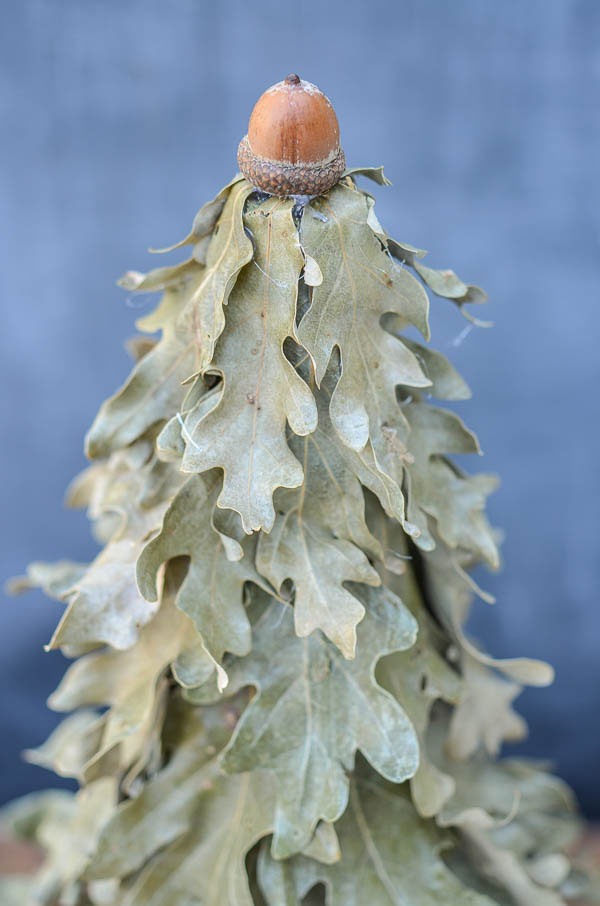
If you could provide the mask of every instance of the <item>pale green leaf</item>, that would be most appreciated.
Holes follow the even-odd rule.
[[[485,327],[492,326],[490,321],[482,321],[474,317],[464,309],[465,305],[471,303],[481,304],[487,301],[487,295],[480,287],[470,284],[465,284],[451,269],[433,269],[421,263],[421,260],[427,253],[406,243],[400,243],[388,237],[387,246],[391,254],[403,263],[413,268],[423,281],[436,295],[451,299],[457,306],[462,314],[476,326]]]
[[[185,423],[186,449],[182,466],[185,472],[202,472],[217,466],[224,471],[223,487],[217,505],[239,512],[246,532],[271,529],[275,518],[272,496],[277,487],[295,487],[303,483],[302,467],[288,447],[285,436],[286,420],[296,434],[304,435],[314,430],[317,421],[316,408],[311,392],[283,353],[285,337],[293,336],[298,280],[304,263],[292,214],[292,202],[270,200],[245,215],[244,222],[253,235],[256,247],[255,258],[242,272],[231,295],[226,329],[210,368],[223,376],[223,392],[207,412],[202,403],[187,416]]]
[[[266,769],[274,771],[278,782],[273,849],[278,859],[305,848],[319,819],[334,821],[342,814],[348,798],[348,772],[352,771],[356,749],[360,750],[379,773],[397,783],[413,775],[418,765],[418,745],[414,731],[402,708],[374,681],[375,664],[384,653],[407,648],[414,642],[416,623],[400,600],[385,589],[360,591],[367,612],[358,629],[357,659],[348,661],[318,633],[303,641],[294,633],[291,609],[273,601],[254,628],[254,644],[251,654],[235,663],[230,670],[232,690],[251,683],[260,691],[244,712],[222,763],[227,772]]]
[[[557,816],[572,820],[575,809],[574,797],[564,782],[550,775],[536,764],[512,759],[494,760],[480,753],[472,759],[458,761],[451,757],[446,744],[447,714],[441,714],[431,728],[427,741],[428,752],[435,764],[454,778],[454,794],[447,800],[436,819],[440,826],[467,826],[498,830],[494,837],[499,845],[507,845],[511,848],[519,848],[519,839],[532,813],[540,817],[545,814],[548,821]],[[536,849],[544,849],[544,843],[536,841]],[[517,827],[510,827],[514,821]]]
[[[195,216],[190,233],[181,241],[168,247],[149,250],[154,253],[166,253],[187,245],[197,246],[199,242],[212,233],[216,224],[220,217],[232,187],[243,179],[242,175],[238,173],[211,201],[205,203]]]
[[[117,393],[103,404],[86,438],[86,453],[92,458],[102,457],[134,441],[152,426],[169,418],[179,409],[185,393],[182,382],[198,369],[195,339],[185,325],[178,325],[177,317],[193,298],[202,281],[205,269],[195,262],[192,273],[187,274],[185,280],[166,287],[165,294],[155,314],[139,321],[138,326],[149,331],[162,330],[162,337],[155,347],[137,363],[127,381]]]
[[[322,392],[316,392],[319,421],[314,433],[302,438],[292,436],[289,442],[292,450],[303,465],[305,476],[304,484],[295,496],[301,503],[303,517],[328,529],[336,538],[345,540],[360,548],[371,557],[381,558],[381,550],[378,541],[368,529],[365,519],[365,502],[360,478],[347,464],[353,459],[353,453],[339,443],[339,439],[332,431],[328,416],[328,396]],[[293,500],[294,494],[282,491],[280,496]]]
[[[179,577],[169,574],[161,605],[155,616],[140,632],[137,644],[127,651],[105,650],[80,657],[70,668],[49,701],[50,706],[60,711],[97,706],[108,706],[108,711],[101,717],[96,750],[84,767],[86,777],[101,776],[107,772],[135,768],[139,761],[152,757],[153,736],[161,722],[160,715],[167,689],[163,674],[180,652],[191,644],[196,632],[189,618],[174,606]]]
[[[28,884],[21,884],[23,894],[30,898],[19,901],[19,906],[33,906],[38,904],[79,903],[84,890],[81,878],[93,852],[101,830],[116,805],[117,787],[113,777],[93,782],[75,796],[65,791],[50,791],[30,796],[9,808],[9,812],[1,817],[12,826],[13,832],[39,845],[45,852],[45,858],[41,867]],[[0,884],[0,893],[6,893]]]
[[[117,281],[120,287],[131,292],[156,292],[185,283],[187,279],[201,273],[196,260],[189,259],[176,265],[171,265],[153,269],[145,274],[137,271],[128,271]],[[141,318],[138,323],[143,324],[147,319]]]
[[[113,453],[106,459],[100,462],[94,462],[75,477],[70,484],[66,496],[67,506],[78,508],[86,508],[88,517],[93,520],[99,519],[109,510],[123,517],[128,513],[135,515],[135,505],[138,488],[137,473],[147,467],[152,455],[152,443],[145,439]]]
[[[139,627],[147,623],[156,611],[141,595],[135,582],[135,563],[142,549],[141,542],[125,539],[112,543],[102,551],[74,587],[69,600],[69,604],[49,644],[50,649],[62,647],[68,650],[78,651],[86,646],[107,643],[119,649],[125,649],[134,644],[138,636]]]
[[[384,175],[384,166],[376,167],[358,167],[346,169],[341,178],[350,177],[354,178],[356,176],[365,176],[381,186],[393,185]]]
[[[294,622],[297,635],[304,638],[319,628],[341,651],[346,658],[354,657],[356,642],[356,625],[364,616],[364,607],[357,598],[345,585],[349,580],[378,586],[380,580],[361,549],[349,541],[334,535],[331,529],[311,517],[310,501],[305,512],[303,493],[281,492],[276,498],[278,514],[272,533],[260,535],[257,553],[257,569],[279,590],[287,579],[294,583]]]
[[[342,860],[328,867],[301,855],[278,863],[270,856],[266,847],[262,847],[259,859],[259,883],[269,906],[300,906],[303,897],[319,882],[326,886],[326,906],[451,906],[493,906],[494,901],[466,888],[445,865],[439,853],[450,841],[434,825],[419,818],[403,789],[393,792],[379,784],[356,778],[351,785],[349,807],[336,826],[342,852]]]
[[[35,842],[37,832],[44,817],[51,812],[65,816],[71,813],[74,796],[69,790],[46,789],[28,794],[3,805],[0,811],[0,827],[3,832],[7,833],[20,840]]]
[[[205,906],[253,906],[245,866],[245,857],[253,845],[272,830],[273,786],[269,775],[261,772],[228,778],[218,771],[217,754],[228,732],[222,708],[194,715],[195,709],[188,709],[182,736],[177,741],[176,752],[171,763],[148,784],[139,798],[122,805],[101,839],[98,854],[87,873],[90,878],[120,876],[141,868],[130,889],[121,899],[122,906],[191,906],[197,902]]]
[[[499,559],[494,537],[484,512],[486,498],[497,486],[496,476],[483,474],[469,476],[445,458],[445,454],[479,453],[478,440],[453,413],[412,400],[408,397],[402,409],[410,427],[407,443],[408,452],[414,461],[405,470],[407,489],[407,520],[420,531],[415,537],[417,544],[428,551],[435,543],[428,526],[428,516],[435,520],[439,534],[446,544],[452,548],[459,547],[471,551],[494,568],[498,567]]]
[[[137,322],[140,329],[150,331],[162,330],[162,338],[153,349],[138,362],[128,380],[118,393],[103,405],[87,436],[86,444],[88,455],[93,458],[104,456],[117,448],[133,441],[153,425],[171,418],[180,408],[186,392],[182,385],[190,376],[205,368],[212,358],[215,343],[224,326],[223,309],[240,270],[252,257],[252,243],[245,233],[242,215],[246,199],[253,189],[243,180],[232,184],[206,254],[206,266],[193,259],[172,267],[160,268],[145,276],[132,272],[126,276],[125,284],[129,289],[140,291],[164,289],[165,294],[157,310]]]
[[[436,814],[454,791],[454,782],[450,774],[443,771],[430,760],[425,745],[426,732],[429,724],[432,705],[440,698],[452,703],[459,697],[460,679],[435,649],[432,636],[433,632],[425,612],[422,607],[418,615],[419,631],[417,642],[409,651],[393,655],[383,661],[379,675],[381,684],[394,695],[409,717],[419,738],[420,748],[420,757],[418,770],[410,782],[412,798],[416,809],[422,817],[430,817]]]
[[[104,462],[94,464],[81,475],[71,487],[68,501],[73,505],[88,507],[88,515],[100,526],[106,545],[93,562],[62,596],[70,602],[48,647],[61,647],[69,654],[78,654],[105,642],[120,650],[135,644],[140,628],[152,618],[157,608],[144,599],[137,587],[135,574],[136,562],[148,537],[159,528],[170,499],[184,479],[176,470],[170,469],[165,475],[164,466],[151,455],[152,446],[144,440],[127,449],[113,454]]]
[[[340,349],[341,373],[330,403],[331,419],[342,440],[354,450],[361,450],[371,436],[377,449],[381,430],[397,413],[395,387],[400,384],[422,387],[430,384],[416,358],[403,342],[379,327],[380,318],[387,312],[394,312],[406,322],[415,324],[427,338],[429,329],[427,322],[428,298],[420,284],[404,270],[395,266],[374,234],[368,221],[370,206],[365,194],[339,184],[325,198],[314,200],[311,205],[323,215],[324,221],[306,215],[302,221],[301,234],[304,251],[317,261],[323,275],[323,284],[312,288],[312,304],[298,326],[299,339],[314,361],[317,382],[321,384],[335,346]]]
[[[143,869],[122,901],[122,906],[194,906],[254,906],[244,862],[248,852],[271,828],[272,816],[272,783],[268,775],[259,773],[217,780],[212,788],[203,795],[202,807],[195,816],[193,831],[165,848]]]
[[[439,399],[454,401],[468,399],[471,395],[470,389],[461,376],[446,358],[441,353],[403,336],[403,341],[419,360],[424,372],[431,382],[431,386],[427,388],[427,393]],[[385,322],[388,330],[393,334],[395,333],[394,319],[389,322]]]
[[[44,743],[35,749],[25,750],[24,757],[27,762],[52,770],[58,775],[83,780],[84,765],[94,756],[98,743],[96,730],[98,726],[98,713],[90,710],[79,710],[61,722]]]
[[[304,283],[308,286],[319,286],[323,281],[323,276],[319,266],[315,260],[310,255],[306,254],[304,255],[305,261],[303,276]]]
[[[159,850],[189,830],[202,796],[209,791],[219,776],[218,757],[231,732],[224,719],[224,712],[222,708],[186,709],[175,740],[177,744],[173,758],[145,787],[139,797],[121,804],[105,829],[87,874],[89,878],[123,877],[135,871]]]
[[[339,861],[341,857],[338,838],[335,829],[335,824],[322,821],[317,826],[313,838],[306,847],[302,851],[303,855],[307,856],[328,865]]]
[[[379,682],[394,695],[408,715],[419,738],[420,754],[418,770],[410,780],[411,793],[416,810],[424,818],[437,814],[454,790],[454,780],[430,759],[425,743],[433,706],[438,699],[453,704],[461,699],[463,680],[442,655],[447,641],[425,607],[415,568],[405,535],[398,524],[388,520],[377,505],[373,502],[369,513],[374,532],[387,556],[396,558],[391,573],[386,560],[378,565],[383,582],[401,597],[418,623],[417,642],[407,651],[394,653],[380,661],[376,674]]]
[[[498,670],[517,683],[538,686],[544,686],[553,682],[554,672],[551,666],[541,661],[524,657],[496,659],[481,651],[467,638],[462,627],[466,621],[470,608],[474,587],[463,567],[461,560],[470,566],[476,558],[462,551],[454,551],[446,546],[440,539],[436,539],[435,548],[424,555],[423,560],[430,595],[439,618],[460,652],[464,652],[485,666]],[[481,733],[485,734],[485,729],[481,726]],[[476,718],[473,712],[472,719]]]
[[[476,818],[473,822],[463,822],[461,829],[464,847],[469,852],[470,858],[477,868],[477,873],[505,890],[513,906],[564,906],[565,902],[559,893],[541,886],[533,881],[523,865],[515,854],[496,845],[487,830],[481,828]]]
[[[228,681],[221,664],[225,650],[238,655],[248,654],[251,643],[251,631],[243,600],[244,584],[249,581],[265,585],[253,566],[255,542],[245,540],[244,532],[240,531],[235,539],[235,525],[229,525],[229,531],[240,546],[241,559],[231,562],[228,558],[224,534],[217,531],[212,520],[216,498],[220,489],[220,482],[214,472],[206,476],[194,476],[189,479],[175,498],[165,516],[161,533],[146,546],[138,561],[137,574],[140,591],[148,601],[156,601],[158,597],[156,582],[158,572],[162,563],[176,557],[185,556],[190,558],[190,566],[177,596],[177,605],[194,623],[202,639],[202,645],[219,674],[219,686],[224,687]]]
[[[198,358],[198,369],[203,370],[211,363],[216,343],[225,325],[223,306],[227,304],[232,290],[242,268],[253,258],[253,244],[245,232],[243,214],[248,196],[255,190],[248,182],[242,180],[233,184],[214,231],[206,256],[206,269],[201,282],[197,287],[183,320],[194,339]]]
[[[518,741],[527,735],[527,727],[525,721],[511,707],[513,700],[521,693],[521,686],[516,683],[505,681],[466,652],[462,659],[462,670],[464,682],[463,693],[459,702],[452,715],[447,742],[448,752],[456,759],[467,759],[483,744],[488,753],[497,755],[504,741]]]
[[[319,405],[319,433],[327,438],[329,447],[335,449],[343,465],[344,472],[353,473],[362,485],[366,487],[376,495],[389,516],[404,523],[404,499],[400,483],[395,478],[381,469],[370,439],[361,451],[355,451],[342,442],[331,421],[329,410],[329,400],[335,383],[337,367],[335,353],[321,386],[321,390],[316,395]],[[393,430],[385,429],[382,435],[389,450],[389,454],[394,460],[394,470],[390,469],[395,475],[407,453],[406,445],[399,440]]]
[[[60,600],[64,600],[72,590],[74,585],[80,580],[87,570],[87,565],[64,560],[53,563],[49,563],[38,561],[33,562],[28,565],[26,575],[11,579],[7,584],[7,591],[11,594],[20,594],[33,588],[40,588],[50,597]]]

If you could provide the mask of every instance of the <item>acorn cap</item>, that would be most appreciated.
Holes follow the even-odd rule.
[[[238,164],[243,175],[260,190],[279,196],[294,195],[316,195],[324,193],[338,181],[345,169],[345,157],[339,143],[339,127],[336,114],[328,98],[315,86],[290,73],[285,80],[274,85],[262,94],[252,111],[247,134],[240,143],[238,151]]]

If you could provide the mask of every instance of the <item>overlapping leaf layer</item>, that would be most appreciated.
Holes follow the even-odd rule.
[[[388,238],[374,214],[373,198],[356,185],[359,174],[385,184],[382,170],[354,170],[323,197],[300,201],[261,196],[239,176],[198,213],[190,235],[176,247],[191,246],[191,256],[180,264],[122,278],[129,290],[164,292],[156,310],[138,323],[141,330],[161,336],[132,344],[139,361],[121,390],[103,405],[86,439],[92,465],[71,488],[72,505],[87,507],[103,549],[91,564],[33,564],[16,589],[38,584],[67,605],[50,645],[76,658],[49,704],[71,714],[29,759],[81,782],[79,795],[47,794],[17,803],[4,816],[16,832],[37,839],[48,852],[43,869],[34,881],[12,878],[2,902],[114,906],[287,906],[324,903],[328,906],[558,906],[571,877],[563,852],[575,828],[572,801],[561,783],[531,765],[496,759],[501,742],[522,737],[525,725],[511,708],[521,683],[544,684],[552,680],[550,667],[527,659],[493,660],[466,637],[463,628],[475,587],[467,571],[477,563],[498,567],[497,541],[484,513],[494,476],[466,474],[449,456],[479,452],[477,440],[454,413],[429,401],[462,400],[470,391],[446,358],[405,334],[411,326],[429,339],[427,287],[461,307],[486,297],[452,273],[423,266],[423,252]]]

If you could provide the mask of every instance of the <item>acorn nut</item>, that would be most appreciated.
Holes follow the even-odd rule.
[[[345,169],[345,157],[339,143],[339,127],[336,114],[328,98],[315,86],[301,79],[295,74],[289,74],[285,80],[274,85],[262,94],[252,111],[247,134],[240,143],[238,151],[238,164],[243,175],[258,189],[276,196],[299,195],[319,195],[331,188],[340,178]]]

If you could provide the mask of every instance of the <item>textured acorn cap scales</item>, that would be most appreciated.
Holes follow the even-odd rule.
[[[251,115],[247,134],[240,143],[238,151],[238,164],[243,175],[254,185],[261,190],[277,196],[296,195],[318,195],[328,190],[338,181],[345,169],[345,157],[339,143],[339,127],[336,114],[328,98],[315,86],[301,79],[295,74],[289,74],[285,80],[272,86],[258,100]]]

